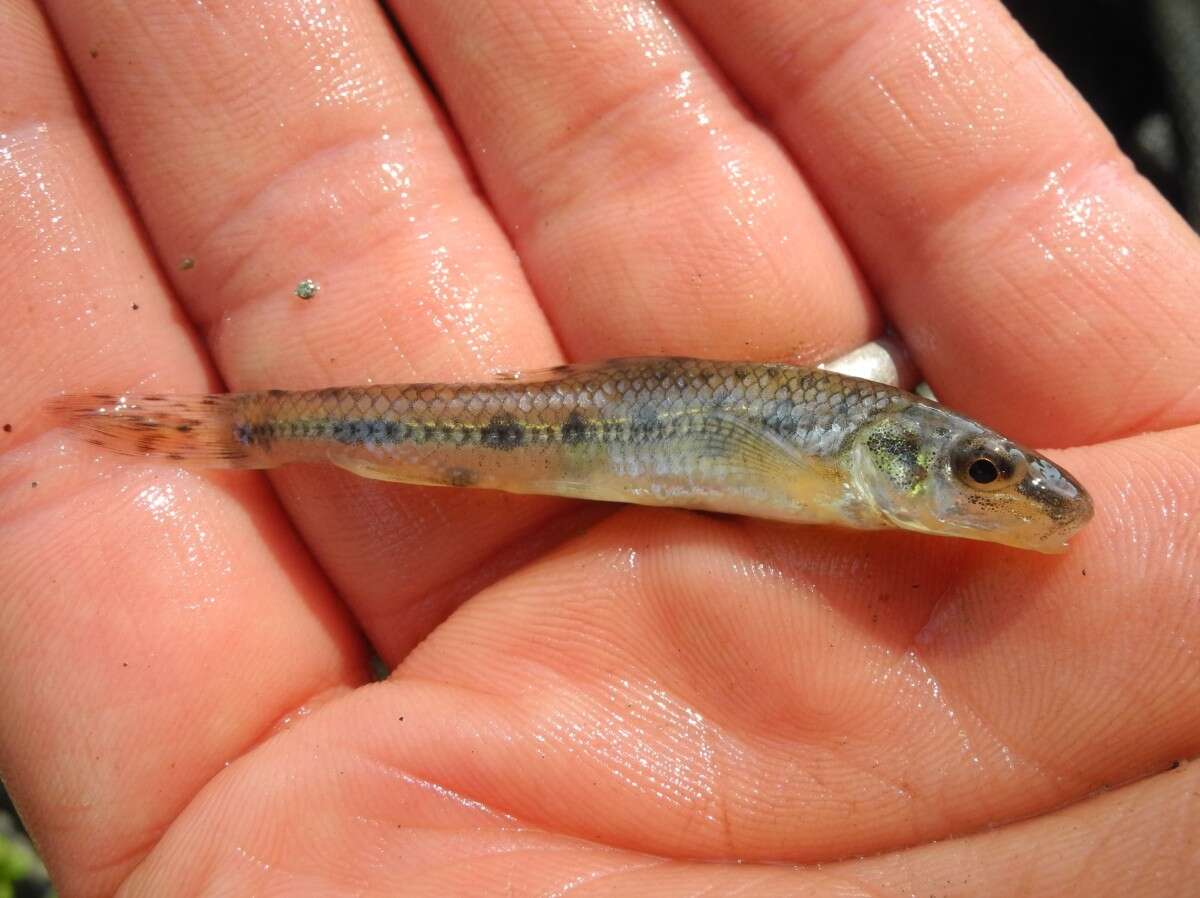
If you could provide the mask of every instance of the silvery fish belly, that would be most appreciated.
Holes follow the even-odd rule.
[[[893,527],[989,541],[1046,552],[1059,552],[1093,514],[1088,494],[1069,474],[1045,458],[940,405],[889,386],[821,370],[786,365],[675,358],[647,358],[565,366],[469,384],[432,383],[192,396],[66,396],[53,405],[93,443],[127,454],[161,458],[192,466],[267,468],[293,462],[329,462],[366,477],[416,484],[479,488],[718,511],[781,520],[871,529]]]

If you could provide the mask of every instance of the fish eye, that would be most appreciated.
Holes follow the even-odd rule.
[[[968,475],[972,482],[979,485],[983,485],[991,483],[999,477],[999,471],[995,463],[990,459],[981,457],[972,462],[968,468]]]
[[[1001,489],[1024,477],[1028,467],[1023,454],[1015,448],[996,441],[975,438],[958,447],[953,454],[952,460],[955,473],[959,480],[972,489],[986,491]]]

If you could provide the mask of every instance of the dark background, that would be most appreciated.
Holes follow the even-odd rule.
[[[1006,5],[1097,111],[1136,166],[1200,230],[1200,0],[1005,0]],[[5,893],[4,855],[14,844],[5,834],[5,817],[19,828],[13,807],[0,784],[0,896]],[[50,893],[45,877],[35,874],[15,881],[15,898],[43,898]]]
[[[1188,219],[1194,227],[1200,228],[1200,0],[1006,0],[1005,5],[1093,106],[1137,166]]]

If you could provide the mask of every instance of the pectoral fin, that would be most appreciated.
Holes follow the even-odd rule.
[[[798,472],[812,467],[811,461],[802,454],[798,447],[765,427],[729,412],[706,412],[702,421],[695,423],[687,436],[680,441],[679,451],[692,451],[697,458],[726,466],[730,475],[755,481],[780,482],[795,478]]]

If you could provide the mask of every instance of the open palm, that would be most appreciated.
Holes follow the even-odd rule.
[[[1200,309],[1198,241],[1120,156],[1099,123],[997,5],[983,0],[675,0],[390,2],[391,18],[371,0],[123,0],[0,1],[0,217],[6,432],[0,434],[0,768],[65,895],[670,895],[1175,895],[1197,880],[1200,767],[1165,770],[1200,750]],[[480,378],[489,371],[630,354],[817,361],[872,338],[887,319],[904,336],[940,398],[1023,442],[1050,448],[1092,490],[1097,517],[1062,557],[909,534],[861,534],[708,516],[366,482],[327,468],[205,475],[111,459],[39,424],[39,404],[60,391],[185,391]],[[395,672],[371,683],[368,643]],[[307,276],[323,286],[308,303],[291,292]]]

